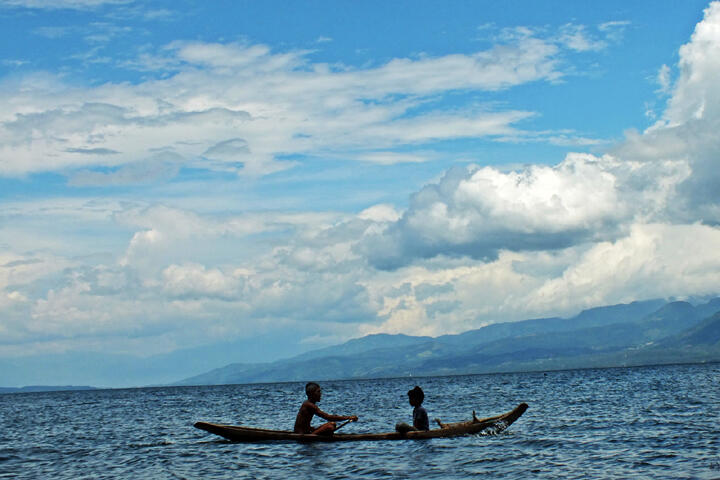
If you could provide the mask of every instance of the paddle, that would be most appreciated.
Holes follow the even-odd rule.
[[[336,432],[341,428],[349,423],[350,423],[356,420],[350,419],[337,426],[337,428],[333,431]]]

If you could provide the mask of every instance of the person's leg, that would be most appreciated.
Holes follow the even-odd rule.
[[[400,422],[402,423],[397,423],[395,427],[396,431],[402,435],[410,431],[414,431],[418,429],[404,422]]]
[[[312,433],[318,435],[329,435],[333,433],[336,428],[336,423],[334,422],[329,422],[322,425],[313,431]]]

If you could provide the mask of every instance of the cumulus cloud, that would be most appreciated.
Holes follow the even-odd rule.
[[[379,268],[395,268],[419,258],[427,258],[439,255],[468,255],[475,258],[493,258],[503,249],[519,251],[557,249],[581,243],[615,238],[623,233],[625,225],[637,220],[645,221],[663,213],[675,193],[675,186],[689,175],[686,164],[681,162],[649,165],[622,161],[609,155],[598,157],[588,154],[571,154],[557,166],[533,166],[517,171],[503,172],[491,167],[450,170],[438,184],[429,185],[413,196],[410,206],[397,222],[366,237],[360,248]]]
[[[668,205],[667,214],[670,220],[680,222],[692,222],[699,221],[715,224],[720,223],[720,208],[718,194],[720,190],[720,169],[717,164],[720,153],[720,139],[717,134],[720,124],[720,89],[716,80],[720,74],[720,3],[714,1],[705,11],[704,19],[696,26],[690,42],[682,46],[679,53],[679,76],[671,88],[666,110],[658,122],[642,134],[631,133],[626,142],[618,147],[615,153],[624,159],[657,165],[669,162],[686,162],[691,173],[675,187],[678,193],[673,203]]]
[[[720,73],[720,38],[717,34],[720,21],[720,4],[714,3],[707,9],[705,19],[697,27],[691,42],[680,49],[680,73],[663,120],[642,134],[630,132],[626,141],[607,155],[571,154],[557,166],[532,166],[511,172],[502,172],[490,167],[451,170],[438,184],[429,185],[414,196],[408,209],[398,221],[380,231],[367,236],[360,248],[379,268],[396,268],[420,258],[429,258],[439,255],[468,255],[475,258],[495,258],[502,249],[516,251],[559,249],[590,242],[615,240],[628,233],[628,226],[640,222],[718,222],[720,181],[718,162],[720,143],[715,133],[720,125],[720,90],[716,81]]]
[[[704,19],[697,25],[689,43],[682,46],[679,52],[679,67],[680,73],[676,83],[664,117],[659,126],[670,127],[700,119],[715,121],[720,114],[720,93],[718,89],[716,79],[720,69],[720,63],[717,59],[720,52],[720,2],[712,2],[705,11]]]
[[[378,204],[364,210],[358,214],[358,218],[365,220],[370,220],[377,224],[381,224],[384,222],[394,222],[400,219],[401,215],[393,205],[383,204]]]
[[[236,298],[241,296],[242,281],[243,275],[241,270],[227,274],[218,269],[206,269],[203,265],[192,264],[170,265],[162,271],[162,288],[172,296],[183,297],[203,297]]]
[[[382,306],[379,310],[383,322],[363,325],[363,333],[391,332],[396,333],[421,332],[428,335],[458,332],[496,322],[548,316],[570,316],[585,308],[644,299],[716,294],[720,271],[720,258],[714,248],[720,238],[720,231],[716,228],[696,224],[689,225],[634,224],[627,235],[616,240],[571,247],[553,252],[501,252],[496,260],[488,262],[465,260],[459,265],[449,262],[405,267],[377,276],[370,292]]]
[[[681,297],[699,294],[715,294],[720,277],[720,258],[714,246],[720,241],[720,229],[696,224],[686,225],[634,224],[628,235],[613,242],[600,242],[594,245],[581,256],[577,262],[566,269],[561,276],[545,282],[529,299],[529,307],[538,311],[563,305],[567,308],[577,308],[576,299],[580,298],[586,307],[603,303],[612,298],[617,302],[633,300],[632,296],[643,299],[667,297],[671,295]]]

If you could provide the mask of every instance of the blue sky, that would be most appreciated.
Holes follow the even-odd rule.
[[[500,321],[573,314],[587,307],[645,299],[717,294],[720,283],[720,212],[717,127],[720,122],[720,4],[699,1],[607,2],[142,2],[130,0],[0,0],[0,358],[15,360],[76,353],[159,354],[229,342],[239,346],[236,361],[269,360],[371,333],[441,334],[458,332]]]

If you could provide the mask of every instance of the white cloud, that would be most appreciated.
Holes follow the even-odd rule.
[[[233,298],[240,297],[242,293],[242,282],[243,276],[241,271],[234,272],[227,274],[218,269],[206,269],[203,265],[192,264],[170,265],[162,271],[162,288],[172,296],[181,297],[204,297]]]
[[[716,133],[720,125],[720,88],[716,80],[720,75],[720,29],[720,3],[714,3],[707,9],[705,18],[697,27],[691,42],[680,49],[680,74],[662,121],[643,134],[629,132],[627,140],[609,155],[598,157],[586,154],[571,154],[556,167],[534,166],[506,174],[490,167],[451,171],[437,184],[428,186],[414,196],[409,208],[395,224],[367,237],[360,248],[379,267],[392,268],[439,255],[469,255],[475,258],[494,258],[502,248],[517,251],[555,249],[592,241],[613,241],[625,233],[629,225],[639,222],[720,222],[720,170],[717,162],[720,146]]]
[[[667,206],[667,218],[677,222],[691,222],[701,221],[713,224],[720,223],[720,169],[717,164],[720,151],[720,137],[716,134],[720,126],[720,91],[717,80],[720,74],[720,2],[712,2],[705,11],[705,17],[696,27],[690,42],[680,47],[679,76],[670,90],[671,94],[664,113],[658,122],[641,135],[634,133],[629,134],[627,141],[614,152],[624,159],[654,165],[662,165],[668,162],[685,163],[691,174],[674,187],[678,193],[673,202]]]
[[[409,160],[408,154],[357,154],[371,145],[378,152],[404,145],[421,144],[444,139],[502,136],[520,138],[527,134],[513,125],[531,116],[532,112],[465,110],[424,114],[408,112],[434,96],[457,90],[496,90],[536,81],[554,81],[562,75],[557,68],[558,49],[554,44],[528,35],[514,42],[471,54],[395,59],[381,66],[359,69],[341,68],[309,63],[306,51],[274,52],[265,45],[175,42],[147,61],[176,72],[169,77],[132,84],[108,84],[84,88],[63,83],[60,77],[38,74],[7,79],[0,86],[0,175],[15,176],[44,171],[65,172],[82,171],[72,180],[79,184],[120,184],[155,173],[141,174],[132,166],[155,158],[158,151],[174,156],[176,165],[261,176],[292,167],[296,163],[282,160],[283,154],[320,155],[329,152],[350,159],[356,158],[386,164]],[[177,170],[165,168],[158,179]],[[111,168],[110,173],[89,168]]]
[[[616,43],[621,41],[625,30],[631,25],[631,21],[621,20],[618,20],[601,23],[603,24],[598,25],[598,30],[604,34],[607,41]]]
[[[577,299],[582,299],[581,307],[632,301],[638,298],[644,299],[674,296],[678,297],[717,293],[717,287],[720,283],[720,257],[715,246],[720,244],[720,229],[696,224],[688,225],[637,224],[632,227],[629,235],[614,242],[601,242],[594,245],[575,264],[570,266],[561,276],[545,282],[528,300],[529,307],[541,311],[554,308],[578,309]]]
[[[700,119],[704,119],[712,123],[720,117],[720,89],[718,89],[717,79],[720,74],[720,63],[718,59],[720,55],[720,2],[712,2],[705,11],[705,17],[696,27],[690,42],[680,47],[679,76],[677,80],[663,120],[663,124],[670,127]]]
[[[421,163],[430,160],[431,156],[414,153],[401,153],[389,151],[382,151],[378,152],[369,152],[360,154],[355,157],[359,160],[380,165],[391,165],[401,163]]]
[[[0,331],[5,339],[29,345],[82,345],[82,338],[111,349],[174,348],[247,333],[263,323],[290,330],[309,324],[322,324],[323,337],[338,340],[370,332],[433,334],[457,332],[499,321],[576,313],[582,308],[646,298],[716,293],[720,280],[720,207],[718,169],[720,115],[719,4],[713,3],[680,55],[679,73],[661,121],[644,133],[628,132],[626,140],[609,154],[573,153],[557,164],[503,169],[479,165],[449,170],[442,178],[414,193],[406,209],[383,203],[357,213],[260,212],[239,214],[216,204],[198,210],[99,199],[4,202],[2,213],[0,267]],[[75,185],[115,185],[167,176],[184,166],[233,171],[249,168],[256,176],[292,165],[280,159],[287,151],[304,154],[345,153],[348,158],[386,164],[424,159],[423,154],[394,153],[392,147],[449,138],[533,136],[516,126],[532,112],[470,109],[410,116],[429,97],[455,89],[498,89],[532,81],[554,81],[561,75],[555,63],[558,46],[520,31],[513,43],[475,54],[396,60],[380,66],[354,70],[311,64],[302,52],[276,54],[261,45],[174,43],[165,54],[178,73],[168,79],[84,89],[67,86],[53,76],[37,75],[1,84],[0,168],[5,176],[37,171],[70,171]],[[98,233],[73,249],[75,236],[60,229],[69,224]],[[122,230],[122,246],[109,245],[99,231]],[[78,252],[111,254],[79,258]],[[161,158],[142,167],[140,160]]]
[[[566,45],[572,50],[580,52],[591,51],[598,51],[607,47],[606,42],[592,37],[588,32],[586,27],[582,25],[566,24],[561,30],[560,41]]]
[[[365,220],[369,220],[376,223],[389,222],[395,222],[401,218],[401,213],[397,211],[394,206],[386,204],[378,204],[380,205],[375,205],[364,210],[358,214],[358,218]]]
[[[378,312],[386,319],[380,324],[368,324],[362,328],[363,333],[394,332],[433,335],[463,331],[490,323],[546,316],[571,316],[584,308],[628,302],[640,299],[679,297],[716,293],[720,278],[720,258],[715,247],[720,239],[720,229],[700,225],[634,224],[628,235],[611,242],[601,242],[568,248],[549,255],[545,252],[503,252],[492,262],[463,261],[461,266],[411,266],[376,276],[370,288],[372,297],[383,305]],[[420,287],[433,293],[420,295]],[[438,305],[450,308],[437,310]]]
[[[629,162],[610,156],[597,157],[587,154],[571,154],[557,166],[531,166],[518,171],[502,172],[490,167],[451,170],[438,184],[428,186],[414,196],[409,208],[396,223],[365,238],[360,248],[382,269],[407,264],[417,258],[426,258],[441,254],[468,255],[478,258],[493,258],[501,249],[520,250],[557,249],[584,242],[616,238],[623,230],[623,225],[636,220],[648,220],[662,214],[675,196],[675,187],[689,175],[685,163],[669,161],[650,165]]]
[[[177,42],[166,47],[176,53],[178,60],[197,66],[204,66],[230,73],[235,72],[243,78],[247,73],[251,74],[277,72],[286,72],[304,64],[303,52],[294,52],[282,54],[273,54],[267,45],[250,45],[188,42]],[[244,75],[243,70],[248,70]]]
[[[295,229],[300,230],[308,225],[317,228],[332,222],[336,219],[337,214],[329,213],[315,213],[311,212],[291,213],[278,212],[254,213],[227,216],[203,215],[191,211],[160,205],[154,205],[149,207],[129,207],[114,214],[114,219],[119,223],[130,227],[164,232],[176,239],[182,239],[190,237],[234,235],[238,237],[263,233],[278,230]]]
[[[582,308],[643,298],[713,293],[720,278],[720,260],[714,247],[720,239],[719,229],[701,225],[632,224],[627,234],[611,241],[589,242],[553,251],[500,251],[495,261],[440,256],[390,271],[375,270],[352,250],[363,229],[395,222],[400,214],[390,206],[376,206],[355,217],[329,223],[305,223],[306,234],[281,237],[276,247],[267,246],[260,254],[238,258],[226,253],[204,263],[177,263],[159,253],[180,247],[186,252],[177,258],[190,258],[199,250],[213,250],[216,239],[232,229],[229,222],[208,222],[187,213],[159,210],[138,216],[136,222],[171,232],[170,225],[179,226],[170,235],[151,229],[137,232],[128,249],[160,261],[146,268],[136,257],[124,264],[87,268],[65,262],[64,282],[53,281],[51,290],[31,289],[22,286],[42,279],[48,267],[15,257],[4,264],[12,268],[35,268],[33,276],[5,283],[3,305],[13,305],[14,313],[2,322],[6,334],[18,342],[35,342],[43,337],[57,345],[81,338],[118,338],[115,348],[127,348],[126,336],[152,338],[161,332],[187,344],[210,340],[216,331],[235,336],[259,321],[283,322],[283,328],[295,328],[308,322],[323,323],[322,330],[335,340],[373,332],[396,332],[435,335],[472,329],[488,323],[549,315],[570,315]],[[200,241],[183,242],[182,235],[193,236],[202,223],[211,226]]]
[[[656,80],[659,86],[659,92],[666,94],[669,93],[670,89],[671,79],[670,80],[671,69],[667,65],[663,64],[658,71],[657,75]]]
[[[81,170],[70,175],[68,184],[72,186],[86,186],[90,185],[101,186],[136,184],[158,182],[172,178],[178,174],[183,158],[174,154],[157,154],[144,161],[132,164],[123,165],[109,172],[86,170]],[[92,150],[87,154],[95,154]]]
[[[66,269],[76,266],[76,262],[44,253],[29,255],[24,255],[3,251],[0,255],[0,292],[4,290],[7,301],[25,302],[32,293],[25,288],[42,279],[53,276]]]

